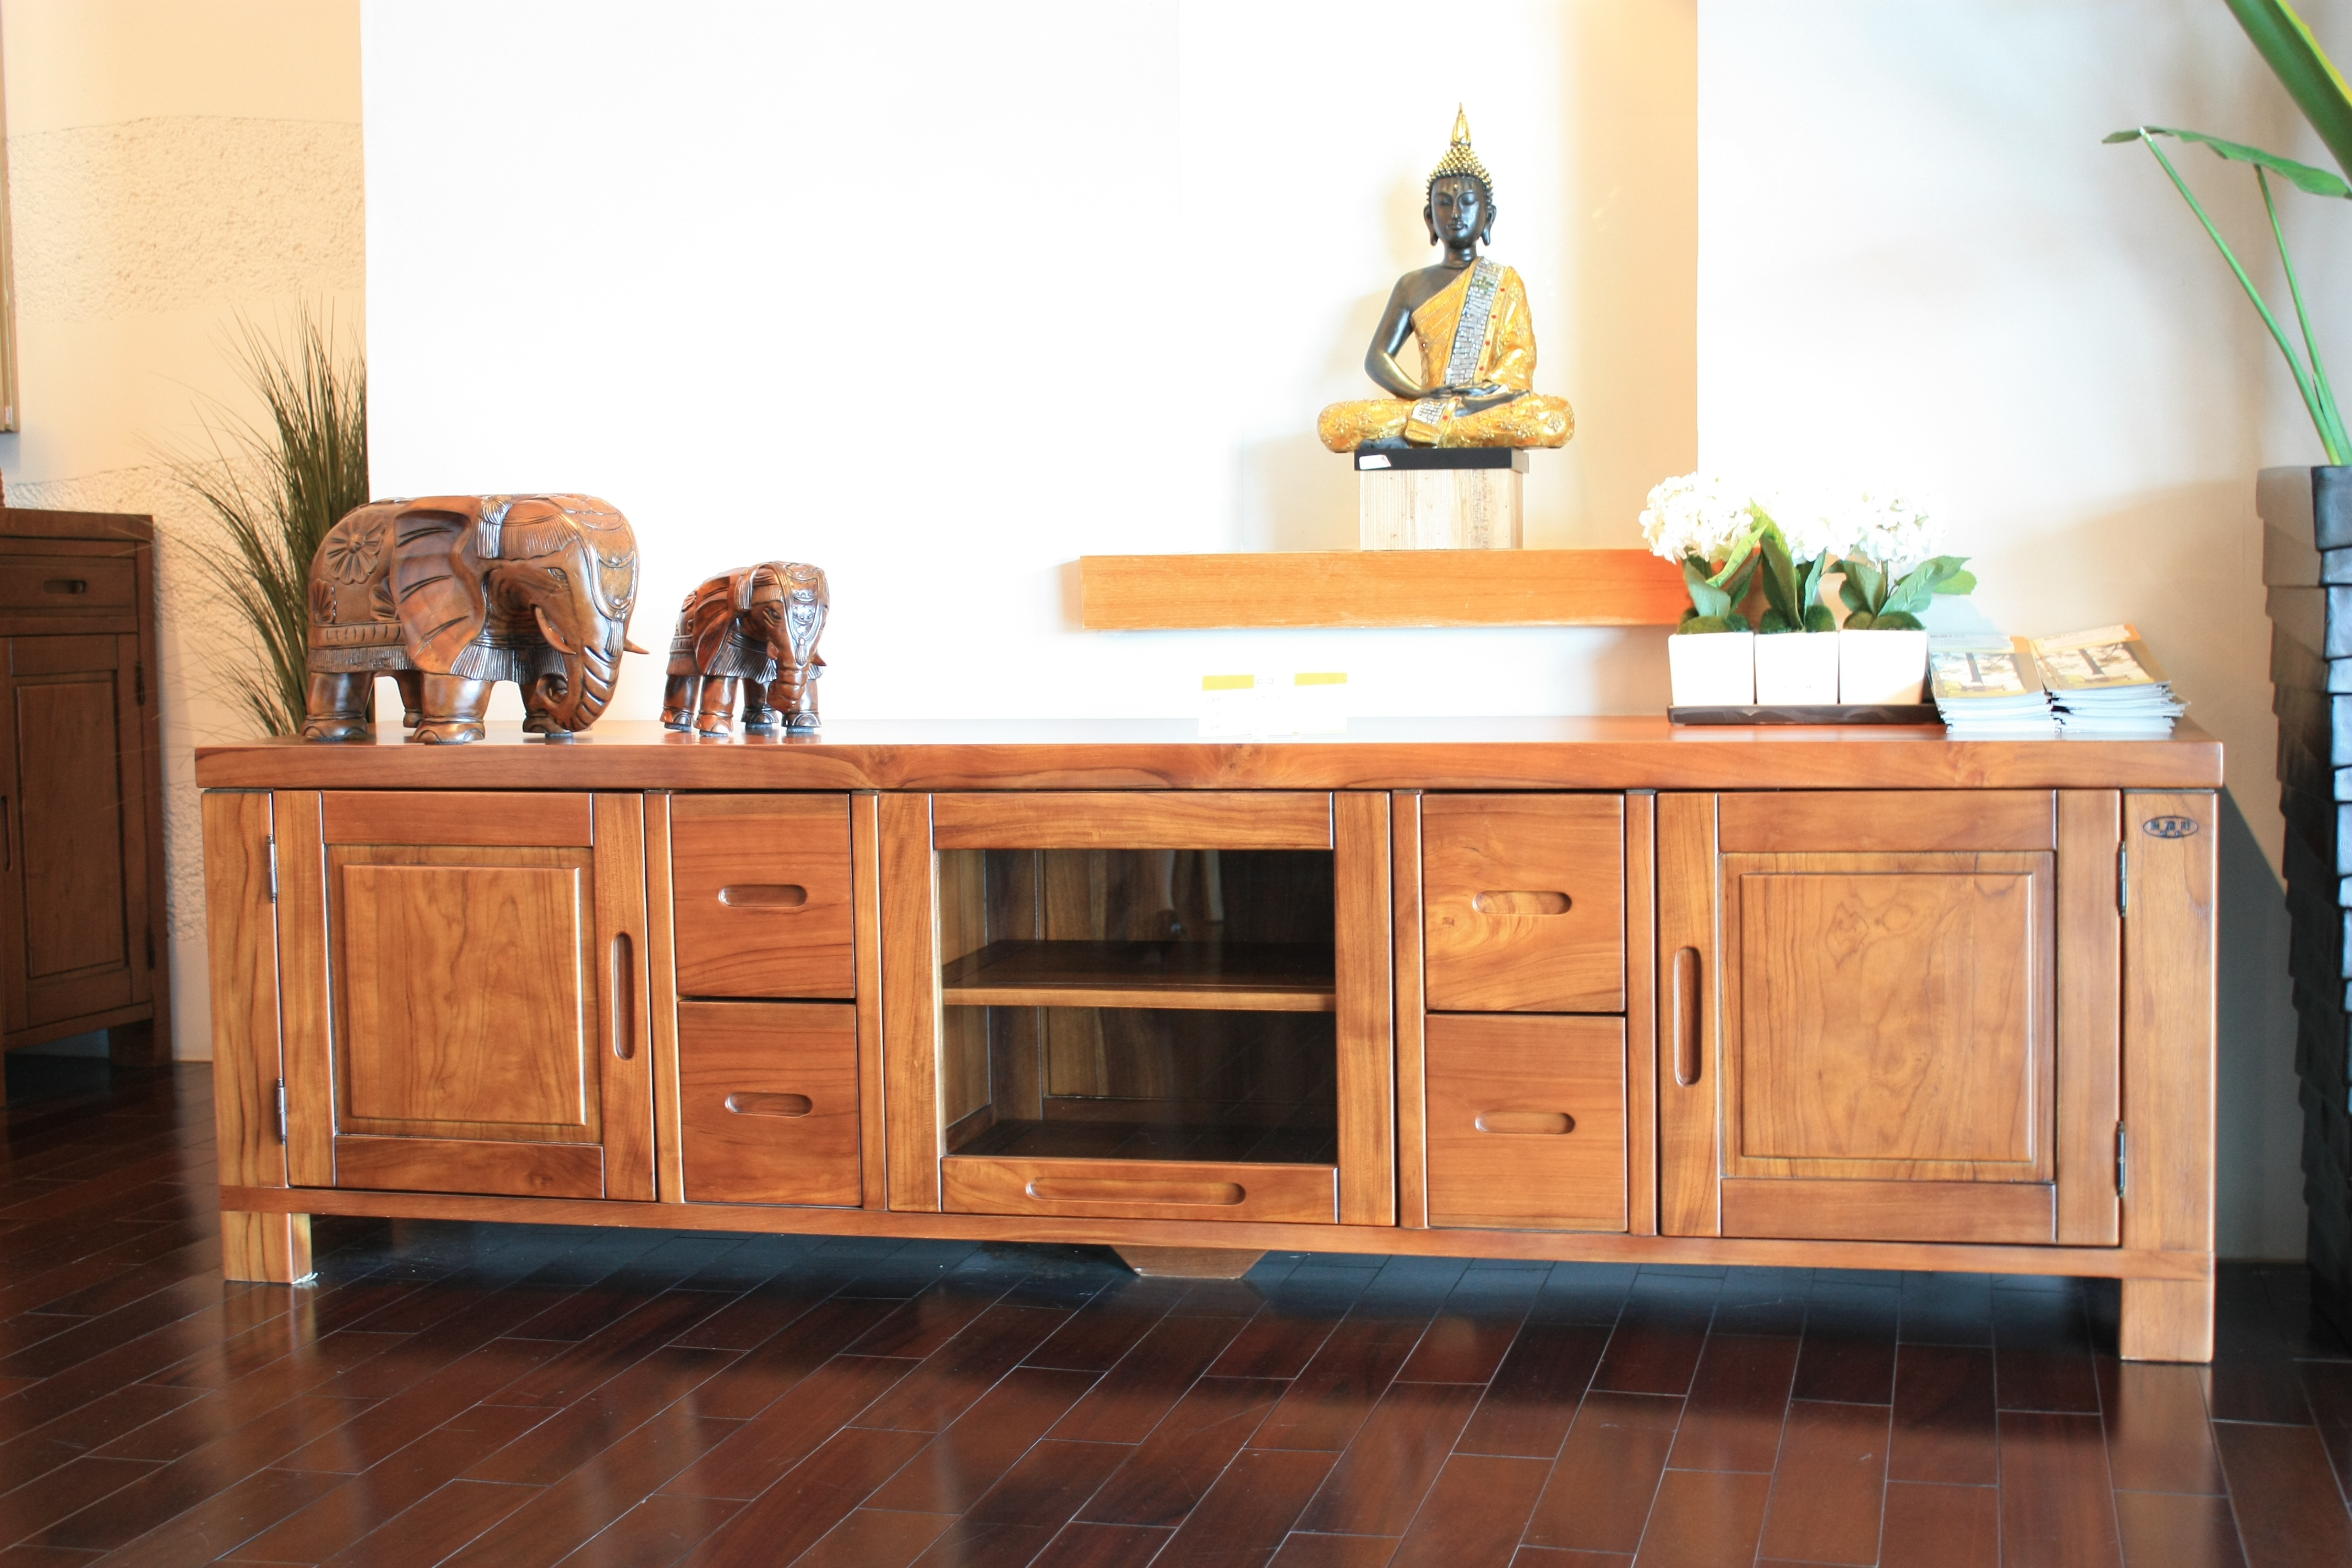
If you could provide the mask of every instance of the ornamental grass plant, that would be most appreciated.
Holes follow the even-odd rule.
[[[369,500],[364,355],[305,309],[292,326],[290,346],[280,346],[242,318],[228,352],[266,411],[258,423],[215,405],[201,414],[209,450],[166,455],[173,475],[217,524],[218,537],[186,541],[187,547],[253,642],[257,662],[230,664],[219,671],[232,700],[264,735],[297,734],[307,713],[308,574],[312,557],[335,521]]]

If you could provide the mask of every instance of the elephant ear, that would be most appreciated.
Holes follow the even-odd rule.
[[[395,517],[391,578],[394,603],[409,656],[421,670],[448,674],[460,652],[482,634],[487,610],[482,567],[476,539],[479,502],[469,498],[433,498],[404,506]]]
[[[708,581],[698,592],[686,616],[688,635],[692,638],[697,669],[709,670],[721,655],[738,619],[738,600],[749,593],[749,573],[740,572]]]

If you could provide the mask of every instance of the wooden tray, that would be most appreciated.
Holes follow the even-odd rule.
[[[1911,704],[1789,705],[1672,707],[1667,711],[1670,722],[1676,725],[1822,725],[1826,724],[1942,725],[1938,709],[1932,703]]]

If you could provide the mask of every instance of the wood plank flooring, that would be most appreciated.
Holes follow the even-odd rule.
[[[2219,1358],[2212,1368],[2126,1365],[2114,1359],[2114,1287],[1993,1277],[1597,1267],[1274,1254],[1240,1282],[1139,1280],[1102,1250],[321,1220],[315,1287],[224,1286],[217,1279],[208,1069],[194,1066],[110,1079],[103,1063],[16,1058],[0,1138],[0,1568],[109,1564],[803,1564],[810,1568],[1372,1568],[1811,1563],[2180,1568],[2352,1563],[2352,1351],[2312,1318],[2300,1269],[2231,1267],[2223,1276]]]

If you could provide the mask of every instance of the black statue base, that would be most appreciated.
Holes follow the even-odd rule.
[[[1520,448],[1426,447],[1363,447],[1353,453],[1354,466],[1360,471],[1510,469],[1523,474],[1528,471],[1528,451]]]

